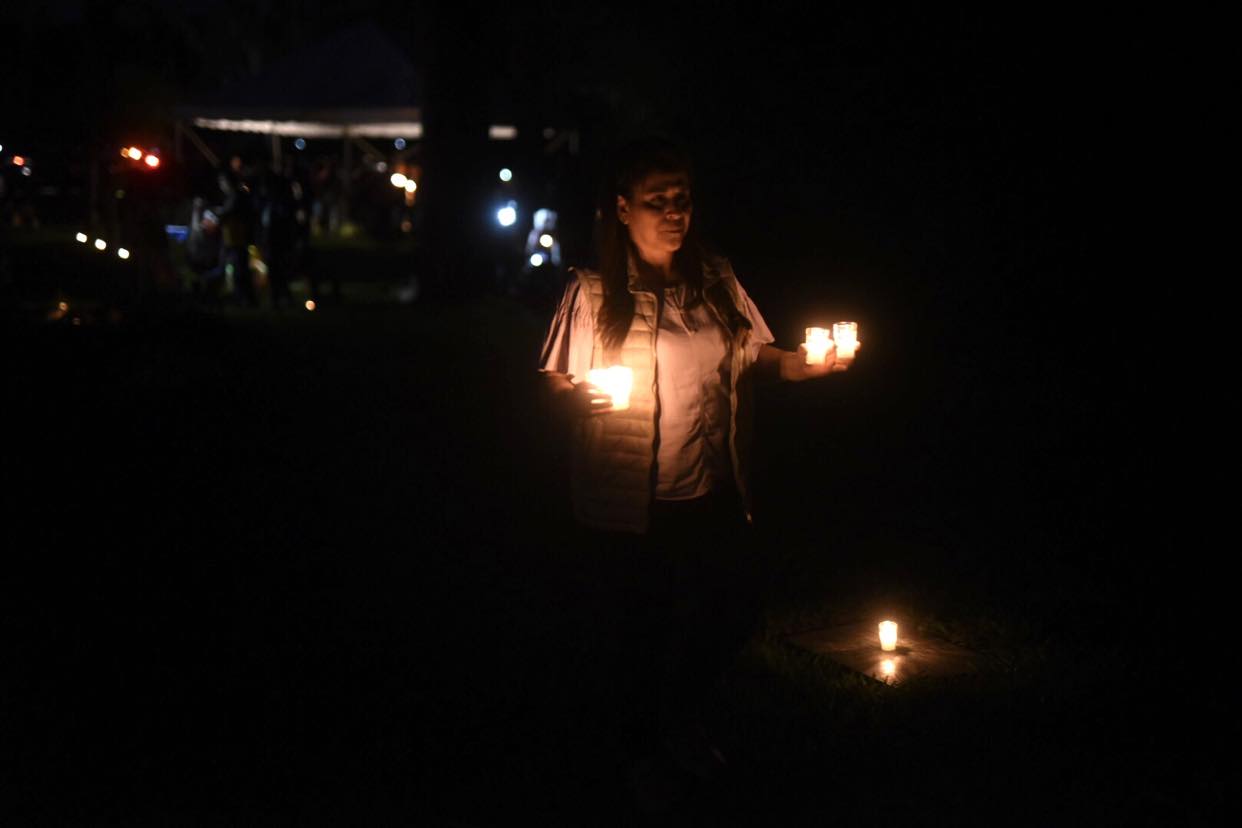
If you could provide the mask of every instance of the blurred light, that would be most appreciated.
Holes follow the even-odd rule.
[[[147,154],[145,157],[145,162],[149,167],[154,168],[158,167],[160,163],[160,159],[156,156],[152,154]]]
[[[512,140],[516,138],[518,133],[516,127],[511,125],[490,125],[488,132],[489,138],[493,140]]]
[[[505,227],[513,226],[517,219],[517,215],[515,207],[510,205],[500,208],[497,212],[497,219],[500,224]]]
[[[3,146],[4,145],[0,144],[0,152],[4,151],[3,150]]]
[[[189,234],[189,227],[186,225],[165,225],[164,229],[167,236],[177,242],[184,242]]]
[[[127,248],[118,248],[117,253],[120,259],[126,260],[130,257],[130,253]]]
[[[88,236],[84,233],[78,232],[75,237],[76,240],[81,243],[84,243],[88,241]]]
[[[416,139],[422,136],[424,130],[420,121],[393,121],[345,124],[314,121],[247,119],[209,118],[197,117],[192,120],[193,125],[204,129],[294,137],[343,138],[347,129],[350,136],[391,139],[401,136],[409,136]]]
[[[129,147],[124,152],[124,154],[131,159],[136,161],[142,159],[143,155],[142,151],[136,147]]]
[[[507,168],[502,168],[499,172],[499,177],[501,181],[507,182],[511,181],[513,175],[511,170]]]
[[[398,172],[391,174],[390,181],[393,186],[400,188],[404,188],[408,180],[404,174]]]
[[[81,324],[81,318],[75,316],[72,320],[72,324],[76,326],[80,326]]]
[[[69,306],[67,302],[61,300],[58,305],[59,310],[63,312],[68,310]]]
[[[414,193],[417,188],[417,183],[412,179],[407,179],[404,186],[406,192],[410,193]]]
[[[94,247],[98,250],[102,251],[106,249],[106,243],[104,240],[96,238],[94,242]]]
[[[555,135],[555,129],[551,127],[545,127],[542,132],[543,137],[546,141],[552,139]]]
[[[403,233],[410,233],[413,228],[412,222],[408,219],[403,219],[401,223],[400,227]]]
[[[542,254],[538,253],[533,253],[530,258],[530,263],[533,267],[537,267],[541,266],[544,262],[544,258]]]
[[[307,300],[305,303],[306,310],[310,311],[314,311],[316,308],[316,303],[312,300]]]
[[[554,243],[553,237],[549,234],[544,234],[540,235],[539,241],[540,245],[545,248],[551,248]]]
[[[406,146],[406,142],[404,138],[399,137],[394,140],[394,147],[398,150],[403,150]]]
[[[376,170],[381,173],[386,172],[388,168],[387,162],[381,160],[376,163]]]
[[[304,138],[299,137],[294,141],[294,145],[297,150],[304,150],[306,146],[306,142]]]
[[[114,194],[115,198],[119,200],[125,198],[125,191],[122,189],[117,189]]]
[[[23,156],[15,155],[12,160],[12,163],[16,166],[22,166],[26,164],[26,160]]]
[[[896,672],[896,667],[895,662],[891,659],[883,659],[880,666],[882,675],[887,678],[891,678],[895,676]]]
[[[23,166],[21,170],[21,174],[26,177],[31,176],[32,172],[31,168],[28,166]]]

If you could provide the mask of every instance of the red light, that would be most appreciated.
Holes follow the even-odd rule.
[[[160,159],[156,156],[152,154],[147,154],[145,158],[145,162],[149,167],[154,168],[158,167],[160,163]]]
[[[26,164],[26,160],[23,156],[15,155],[12,160],[12,163],[17,166],[23,166]]]

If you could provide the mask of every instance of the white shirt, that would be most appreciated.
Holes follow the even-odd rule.
[[[703,299],[693,310],[684,308],[684,285],[667,287],[656,340],[658,411],[655,498],[665,500],[682,500],[701,496],[730,481],[728,443],[730,409],[729,368],[729,342]],[[566,373],[579,380],[584,380],[591,361],[595,322],[589,304],[579,296],[581,289],[577,278],[570,282],[549,328],[539,359],[540,370]],[[749,362],[754,362],[761,347],[775,340],[759,312],[739,283],[738,289],[747,306],[738,309],[752,321]]]

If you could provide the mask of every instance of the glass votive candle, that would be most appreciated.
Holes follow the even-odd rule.
[[[882,651],[894,651],[896,648],[898,627],[896,623],[892,621],[886,620],[879,623],[879,637]]]
[[[827,352],[832,349],[833,343],[827,328],[817,327],[806,327],[805,332],[805,338],[804,347],[806,351],[806,365],[825,365]]]
[[[633,373],[631,368],[624,366],[612,366],[605,368],[597,368],[588,370],[587,381],[609,395],[612,400],[612,410],[627,410],[630,406],[630,398],[633,382]]]
[[[857,323],[845,321],[834,324],[832,334],[836,344],[838,359],[853,359],[858,345],[857,333],[858,329]]]

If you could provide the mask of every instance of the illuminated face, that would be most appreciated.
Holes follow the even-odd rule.
[[[681,247],[690,225],[692,206],[689,178],[685,173],[654,173],[641,180],[634,188],[631,200],[617,195],[617,216],[627,228],[631,239],[645,260],[659,261],[670,256]]]

